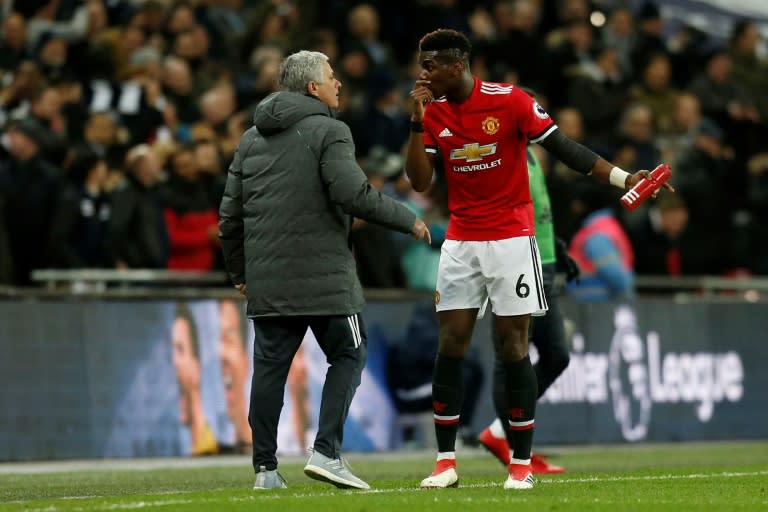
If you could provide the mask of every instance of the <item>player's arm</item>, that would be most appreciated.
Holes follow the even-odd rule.
[[[423,192],[430,187],[432,180],[434,156],[426,152],[423,137],[423,121],[425,109],[425,104],[433,100],[432,93],[425,85],[429,82],[424,80],[417,80],[410,94],[412,101],[411,128],[407,144],[405,167],[406,173],[414,189],[419,192]]]
[[[650,177],[650,172],[646,170],[641,170],[634,173],[629,173],[612,164],[581,144],[569,138],[557,128],[544,139],[538,143],[553,154],[567,166],[583,174],[591,176],[604,183],[613,185],[624,190],[630,189],[644,178]],[[664,187],[674,192],[674,187],[665,182]]]

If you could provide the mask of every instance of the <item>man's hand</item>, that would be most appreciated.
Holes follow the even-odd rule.
[[[625,184],[625,190],[629,190],[633,187],[638,183],[644,179],[651,179],[650,171],[646,170],[640,170],[632,174],[627,178]],[[671,192],[675,192],[674,188],[669,182],[665,182],[662,186]],[[658,190],[651,196],[655,198],[658,193]]]
[[[577,282],[581,272],[580,268],[576,262],[569,256],[565,241],[558,237],[555,238],[556,258],[556,269],[566,274],[566,282],[570,282],[575,279]]]
[[[422,120],[424,115],[424,110],[425,104],[435,100],[432,92],[428,87],[431,81],[425,80],[417,80],[410,94],[412,100],[412,115],[411,120],[418,122]]]
[[[422,220],[417,218],[412,229],[411,235],[417,240],[426,239],[427,243],[431,245],[431,234],[426,224]]]
[[[246,284],[244,283],[240,284],[238,284],[234,285],[234,288],[239,291],[242,295],[246,295]]]

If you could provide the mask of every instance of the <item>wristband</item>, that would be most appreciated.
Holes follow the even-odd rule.
[[[410,124],[410,131],[416,133],[423,133],[424,129],[423,130],[423,125],[421,121],[411,121]]]
[[[609,176],[609,183],[623,190],[626,190],[626,180],[631,175],[627,172],[615,166],[611,170]]]

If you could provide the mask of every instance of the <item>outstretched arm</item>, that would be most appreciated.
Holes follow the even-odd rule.
[[[596,180],[613,185],[624,190],[630,189],[643,179],[650,177],[650,172],[646,170],[641,170],[634,173],[629,173],[612,164],[581,144],[569,138],[557,128],[545,139],[540,142],[542,146],[571,168],[583,174],[593,176]],[[674,188],[669,184],[665,182],[664,187],[673,192]]]

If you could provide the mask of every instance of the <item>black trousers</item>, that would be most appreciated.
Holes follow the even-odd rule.
[[[251,385],[249,419],[252,432],[254,470],[258,472],[260,466],[265,466],[267,470],[276,469],[277,431],[287,377],[293,359],[302,341],[308,327],[312,329],[329,366],[323,388],[319,416],[317,436],[314,445],[315,450],[330,458],[338,458],[343,438],[343,428],[353,396],[360,383],[367,356],[367,338],[361,316],[357,314],[349,316],[258,317],[253,319],[255,333],[254,348],[254,368]]]

